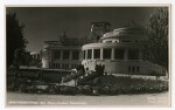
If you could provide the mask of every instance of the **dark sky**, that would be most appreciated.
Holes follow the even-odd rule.
[[[91,22],[98,21],[107,21],[111,23],[113,29],[114,28],[122,27],[132,21],[134,21],[140,24],[144,25],[147,21],[150,15],[155,9],[156,8],[150,7],[78,7],[51,7],[18,7],[10,7],[8,8],[7,9],[7,13],[11,13],[16,12],[18,20],[25,25],[24,32],[24,37],[28,40],[29,44],[27,45],[27,49],[30,51],[34,51],[38,52],[43,46],[43,41],[50,40],[57,40],[59,36],[64,32],[62,31],[66,31],[68,37],[87,37],[90,31],[90,26]]]

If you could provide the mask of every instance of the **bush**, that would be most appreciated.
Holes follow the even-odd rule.
[[[62,86],[61,88],[60,86],[60,93],[63,94],[73,95],[77,94],[78,90],[77,88],[73,87],[66,86]]]
[[[91,95],[92,94],[92,90],[91,86],[87,85],[83,85],[85,86],[79,86],[78,88],[78,92],[81,94]]]

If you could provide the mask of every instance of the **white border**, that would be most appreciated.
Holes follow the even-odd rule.
[[[161,4],[170,3],[174,0],[66,0],[68,1],[64,0],[5,0],[4,3],[4,4],[13,5],[52,5],[57,4],[73,6],[80,6],[84,5],[89,6],[95,5],[94,6],[100,5],[98,6],[105,5],[109,5],[116,6],[116,4],[124,5],[133,4],[139,4],[137,3],[144,4]]]
[[[174,91],[175,85],[175,69],[174,64],[175,60],[174,60],[173,56],[175,56],[175,50],[174,52],[175,44],[172,43],[175,42],[174,34],[175,30],[175,23],[173,20],[175,17],[174,12],[175,14],[175,8],[173,0],[125,0],[77,0],[66,0],[68,1],[62,0],[1,0],[0,3],[0,50],[1,48],[0,55],[0,78],[1,76],[0,83],[0,110],[9,109],[17,109],[15,110],[24,109],[38,109],[42,110],[47,109],[67,109],[86,109],[98,110],[109,109],[114,110],[118,109],[127,110],[138,110],[142,109],[145,110],[149,109],[160,110],[175,109],[175,89]],[[171,32],[172,32],[170,39],[169,46],[170,44],[170,68],[172,84],[171,86],[173,91],[172,92],[172,107],[170,108],[163,108],[155,107],[157,108],[139,107],[130,107],[120,108],[122,107],[112,108],[114,107],[109,108],[109,106],[105,107],[104,106],[100,107],[100,106],[95,107],[89,106],[91,107],[85,106],[76,107],[78,106],[67,107],[69,106],[64,107],[52,106],[54,107],[49,106],[49,107],[42,106],[38,108],[39,107],[23,107],[12,107],[14,108],[9,107],[5,107],[5,81],[5,77],[6,71],[5,64],[6,60],[5,47],[6,42],[5,35],[5,8],[10,6],[17,7],[26,7],[30,6],[35,7],[39,6],[43,7],[48,6],[50,7],[57,6],[83,6],[129,6],[133,5],[141,6],[146,6],[144,5],[151,6],[161,6],[168,5],[170,4],[172,5],[172,9],[170,21],[171,23],[170,27],[172,28]]]

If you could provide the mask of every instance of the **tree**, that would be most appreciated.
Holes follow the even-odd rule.
[[[18,55],[19,55],[19,51],[21,54],[25,52],[26,43],[27,43],[26,39],[24,39],[23,32],[24,25],[20,25],[18,20],[16,18],[16,14],[14,13],[12,14],[7,14],[6,17],[6,33],[7,45],[6,43],[7,47],[7,67],[8,67],[14,63],[15,62],[14,59],[19,57],[15,56]],[[18,60],[20,60],[19,58]],[[16,55],[15,54],[16,52]]]
[[[151,61],[164,67],[168,70],[168,9],[166,8],[158,8],[150,17],[148,23],[146,27],[146,30],[148,38],[147,42],[145,44],[145,52],[144,56],[146,59]]]

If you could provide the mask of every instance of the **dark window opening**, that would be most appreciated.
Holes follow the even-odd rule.
[[[60,64],[56,63],[54,64],[54,68],[60,68]]]
[[[85,55],[86,51],[84,49],[83,54],[83,59],[87,58],[86,57],[86,53]]]
[[[100,38],[100,36],[97,36],[96,39],[98,42]]]
[[[53,64],[49,63],[49,68],[53,68]]]
[[[115,49],[115,59],[124,59],[124,50],[122,49]]]
[[[111,49],[107,48],[108,49],[104,49],[103,52],[103,58],[106,59],[111,59]]]
[[[63,57],[64,61],[65,59],[69,59],[69,54],[71,53],[67,50],[66,50],[64,51],[63,52]]]
[[[135,71],[135,67],[133,65],[132,70],[133,74]]]
[[[100,49],[94,49],[94,57],[95,59],[99,59],[100,57]]]
[[[128,67],[128,72],[131,72],[131,66]]]
[[[73,51],[72,54],[72,59],[74,60],[78,60],[79,58],[79,51],[75,50],[77,51]]]
[[[60,64],[57,64],[57,68],[60,68]]]
[[[141,67],[137,66],[137,72],[140,72],[140,68]]]
[[[91,59],[92,55],[92,50],[89,49],[88,52],[88,59]]]
[[[129,50],[128,53],[128,59],[139,59],[139,53],[138,49],[131,49],[133,50]]]
[[[60,51],[56,50],[54,53],[54,58],[56,59],[60,59]]]

